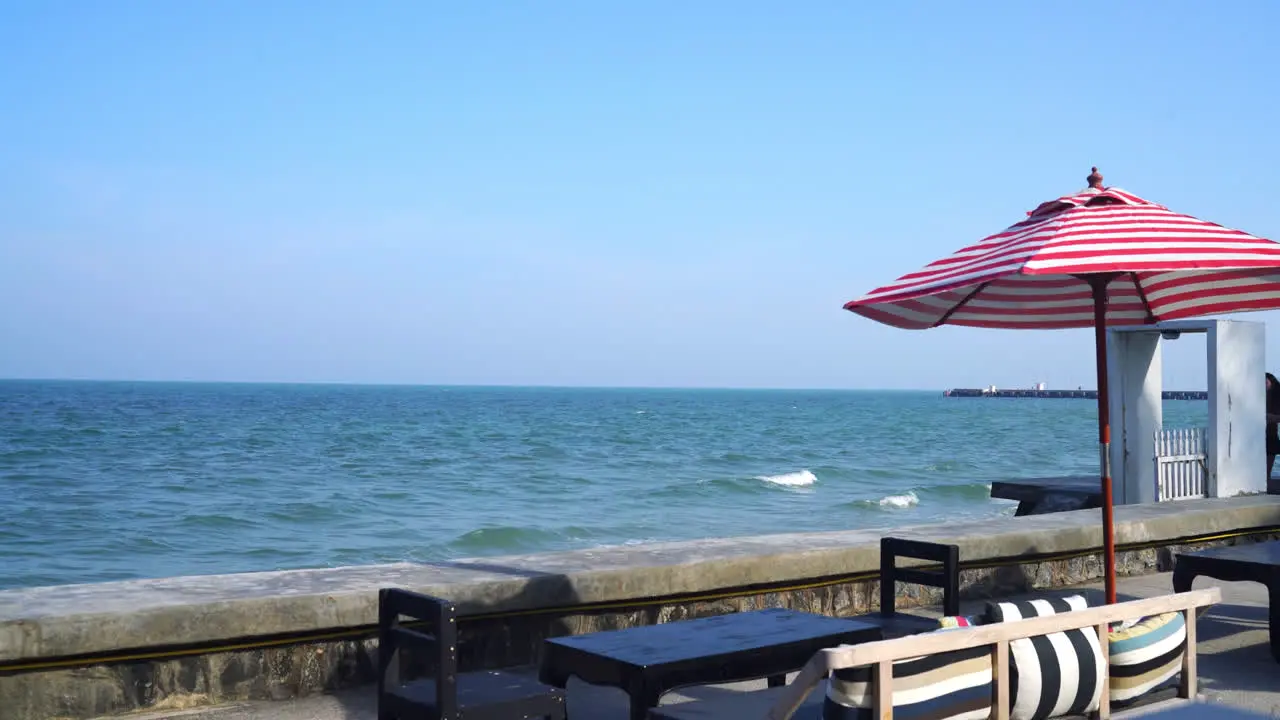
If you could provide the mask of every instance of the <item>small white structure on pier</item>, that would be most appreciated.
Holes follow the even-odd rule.
[[[1195,497],[1230,497],[1245,493],[1266,491],[1265,420],[1265,326],[1258,322],[1222,320],[1169,321],[1155,325],[1113,328],[1108,333],[1108,370],[1112,435],[1111,456],[1115,504],[1134,504]],[[1163,429],[1161,343],[1188,334],[1206,335],[1209,415],[1207,428]]]

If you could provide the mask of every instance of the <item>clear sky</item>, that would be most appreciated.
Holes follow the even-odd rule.
[[[1272,2],[942,3],[671,1],[310,2],[279,0],[60,2],[0,2],[0,377],[591,385],[929,388],[985,384],[1094,386],[1091,331],[895,330],[842,311],[842,303],[1019,219],[1039,202],[1081,188],[1092,164],[1112,183],[1188,214],[1280,239],[1279,45],[1280,5]],[[1202,340],[1198,350],[1169,358],[1166,382],[1203,388]],[[1280,358],[1280,329],[1272,329],[1269,357]]]

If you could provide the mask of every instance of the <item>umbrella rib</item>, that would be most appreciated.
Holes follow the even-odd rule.
[[[959,302],[951,307],[943,314],[939,320],[934,323],[932,327],[938,327],[947,322],[955,313],[961,309],[979,293],[987,287],[992,281],[988,280],[981,283],[970,292]]]
[[[1129,275],[1133,282],[1139,298],[1146,313],[1146,318],[1143,320],[1148,324],[1155,324],[1157,319],[1152,311],[1149,301],[1141,285],[1136,272],[1130,272]]]

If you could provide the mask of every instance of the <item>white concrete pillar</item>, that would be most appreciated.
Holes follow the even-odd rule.
[[[1155,332],[1130,332],[1121,330],[1108,332],[1108,362],[1109,402],[1112,432],[1111,461],[1113,480],[1113,502],[1117,504],[1155,503],[1154,432],[1162,426],[1162,363],[1159,334]]]
[[[1209,384],[1209,423],[1207,435],[1208,493],[1210,497],[1231,497],[1244,493],[1265,492],[1267,487],[1265,449],[1265,324],[1251,321],[1216,321],[1209,327],[1206,341]]]

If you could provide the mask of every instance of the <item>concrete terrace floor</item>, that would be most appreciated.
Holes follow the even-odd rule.
[[[1197,628],[1201,693],[1206,701],[1248,709],[1271,717],[1280,717],[1280,666],[1270,655],[1268,640],[1268,599],[1265,587],[1252,583],[1218,583],[1223,589],[1223,602],[1202,616]],[[246,702],[182,711],[156,711],[119,716],[139,720],[178,718],[185,720],[376,720],[376,704],[371,687],[342,693],[281,702]],[[571,684],[569,689],[568,708],[570,720],[604,720],[628,718],[626,698],[618,690]],[[1121,579],[1118,590],[1121,600],[1151,597],[1173,592],[1170,573]],[[688,689],[667,694],[661,703],[665,705],[723,693],[764,689],[764,680],[720,686]],[[1102,602],[1100,583],[1077,588],[1050,590],[1034,593],[1035,598],[1084,592],[1092,605]],[[965,613],[979,612],[984,605],[982,601],[966,603]],[[1202,577],[1196,581],[1196,588],[1209,586],[1214,582]]]

